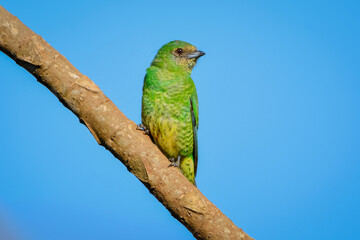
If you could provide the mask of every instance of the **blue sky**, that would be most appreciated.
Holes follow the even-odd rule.
[[[239,226],[256,239],[353,239],[357,237],[360,215],[360,60],[359,1],[176,1],[86,1],[4,0],[1,4],[59,51],[84,74],[90,77],[119,108],[133,121],[140,124],[141,90],[145,71],[160,47],[173,39],[188,41],[207,53],[199,61],[192,74],[198,90],[200,110],[198,188]],[[4,54],[0,53],[0,78],[1,82],[0,107],[1,112],[0,125],[0,227],[7,228],[19,239],[41,240],[84,239],[192,239],[192,235],[179,223],[170,214],[126,168],[107,151],[98,145],[89,132],[70,111],[64,108],[54,95]]]

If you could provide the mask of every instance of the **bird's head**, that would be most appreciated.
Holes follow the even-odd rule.
[[[154,59],[151,65],[156,66],[160,68],[165,68],[171,71],[183,70],[187,72],[191,72],[197,61],[199,57],[200,57],[206,54],[198,49],[194,46],[186,42],[177,40],[176,41],[172,41],[168,43],[161,47]]]

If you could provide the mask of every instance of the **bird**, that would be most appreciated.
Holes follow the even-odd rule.
[[[168,43],[162,46],[157,53],[150,66],[146,71],[143,88],[141,117],[142,123],[138,125],[138,129],[144,130],[145,134],[149,134],[153,141],[170,161],[170,166],[178,167],[187,179],[196,186],[195,177],[196,177],[198,161],[198,139],[197,135],[199,123],[199,110],[197,93],[195,85],[191,77],[191,73],[199,58],[206,54],[202,51],[198,51],[196,47],[184,41],[176,40]]]

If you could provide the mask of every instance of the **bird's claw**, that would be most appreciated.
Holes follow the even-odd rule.
[[[149,135],[150,133],[150,132],[145,125],[141,124],[138,124],[136,129],[139,130],[143,131],[145,135]]]
[[[169,166],[167,167],[178,167],[179,169],[180,165],[180,157],[179,155],[177,159],[173,158],[169,158],[170,163],[171,162]]]

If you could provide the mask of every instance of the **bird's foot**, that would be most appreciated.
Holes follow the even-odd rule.
[[[150,133],[150,132],[145,125],[141,124],[138,124],[136,129],[139,130],[143,131],[145,135],[149,135]]]
[[[177,159],[173,158],[170,158],[169,160],[171,163],[168,167],[174,166],[172,167],[178,167],[179,169],[180,163],[180,154]]]

